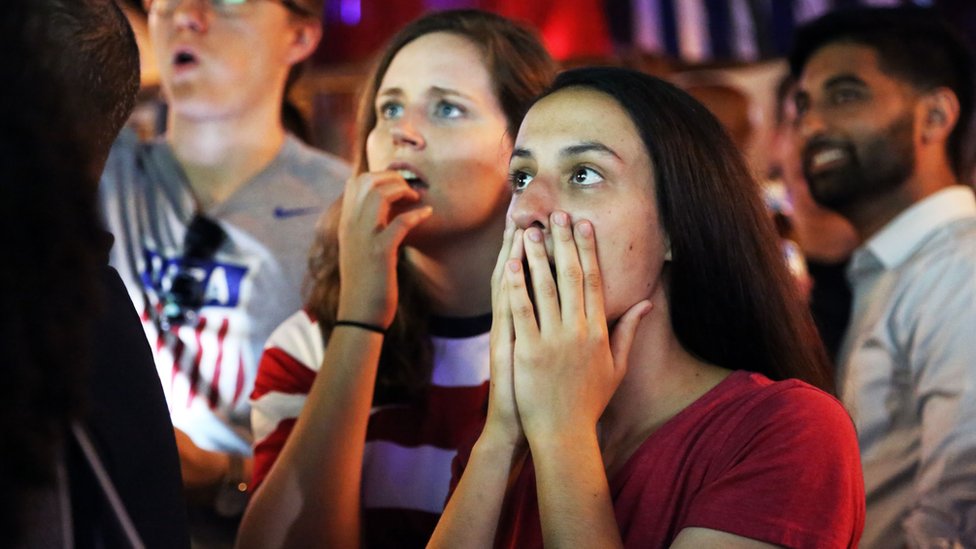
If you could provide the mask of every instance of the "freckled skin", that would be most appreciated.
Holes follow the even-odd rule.
[[[448,238],[453,241],[470,232],[488,232],[493,240],[500,239],[504,224],[504,212],[511,197],[506,167],[511,150],[511,139],[507,134],[507,121],[496,96],[491,76],[484,64],[481,50],[467,39],[451,33],[438,32],[422,36],[404,46],[393,59],[380,84],[376,102],[377,122],[367,137],[366,151],[369,170],[379,171],[398,161],[409,163],[420,171],[428,186],[421,203],[433,207],[432,217],[413,230],[406,240],[406,244],[421,247],[425,244],[437,245]],[[384,116],[383,107],[390,103],[402,108],[402,113],[395,117]],[[464,95],[437,95],[435,88],[450,90]],[[456,115],[446,116],[439,113],[444,109],[456,109]],[[391,138],[397,131],[408,138],[400,140]],[[399,90],[395,95],[387,95],[389,90]]]
[[[666,239],[660,228],[654,192],[652,161],[636,128],[624,109],[606,94],[587,89],[567,88],[545,98],[533,106],[522,123],[515,149],[529,151],[531,158],[513,157],[509,172],[524,171],[533,178],[513,199],[511,212],[516,224],[528,226],[535,220],[546,220],[553,210],[567,211],[573,221],[588,220],[593,224],[599,262],[604,284],[606,315],[609,321],[615,321],[634,304],[649,297],[659,282]],[[584,142],[599,143],[614,151],[617,156],[586,153],[578,157],[559,155],[564,149]],[[581,167],[591,168],[600,174],[600,182],[585,188],[572,182],[573,172]],[[552,246],[550,241],[546,246],[551,254]]]

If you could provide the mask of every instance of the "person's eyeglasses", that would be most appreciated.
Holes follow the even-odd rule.
[[[195,1],[202,1],[216,14],[227,16],[233,16],[243,14],[256,3],[260,1],[272,1],[280,4],[293,13],[305,16],[312,16],[311,11],[294,0],[191,0]],[[171,15],[184,0],[143,0],[146,11],[151,11],[161,15]]]
[[[170,287],[162,295],[163,308],[160,323],[163,330],[169,330],[171,327],[196,323],[199,309],[204,305],[206,298],[206,285],[208,266],[213,260],[219,247],[223,244],[227,236],[223,229],[216,222],[197,213],[191,221],[184,238],[183,256],[172,279]]]

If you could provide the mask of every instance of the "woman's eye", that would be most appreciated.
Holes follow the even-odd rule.
[[[525,189],[532,180],[533,176],[523,171],[516,171],[510,174],[509,179],[512,187],[514,191],[520,191]]]
[[[436,117],[449,119],[458,118],[464,114],[464,110],[458,105],[445,101],[439,101],[435,107],[435,113]]]
[[[380,117],[384,119],[395,119],[400,117],[403,112],[403,106],[394,102],[387,102],[380,105],[379,112]]]
[[[591,168],[585,167],[580,167],[574,171],[571,178],[571,182],[576,185],[585,186],[590,186],[602,182],[604,179],[598,172]]]

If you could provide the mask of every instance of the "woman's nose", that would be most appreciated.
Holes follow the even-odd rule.
[[[426,143],[422,133],[419,131],[418,127],[412,119],[405,113],[401,118],[394,123],[391,128],[391,135],[394,145],[421,149],[425,147]]]
[[[546,231],[549,226],[549,216],[558,207],[554,191],[551,186],[537,177],[522,190],[514,196],[510,210],[510,215],[517,228],[526,229],[534,226]]]

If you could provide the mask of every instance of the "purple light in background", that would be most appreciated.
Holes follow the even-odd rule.
[[[425,4],[428,10],[447,10],[452,9],[473,8],[477,7],[477,2],[473,0],[427,0]]]
[[[361,0],[341,0],[340,5],[340,16],[343,23],[348,26],[354,26],[360,23],[362,14],[361,5]]]

